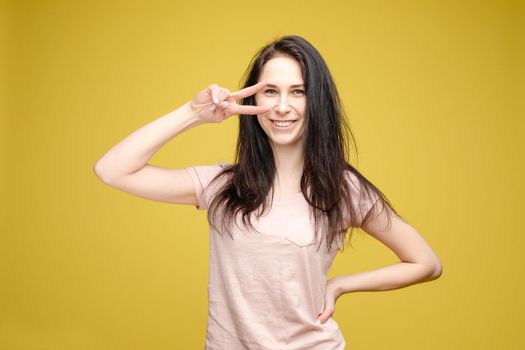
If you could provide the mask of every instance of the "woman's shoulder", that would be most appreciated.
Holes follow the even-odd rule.
[[[226,162],[220,161],[222,162],[217,162],[213,163],[196,165],[185,167],[190,173],[197,180],[201,183],[203,188],[205,187],[216,177],[224,170],[232,165]]]
[[[354,170],[349,168],[350,169],[345,169],[344,174],[345,179],[348,184],[350,185],[352,190],[359,191],[361,184],[360,178],[362,175]]]
[[[235,164],[231,163],[230,163],[222,161],[220,162],[218,162],[214,165],[218,166],[223,169],[226,168],[232,167]]]
[[[203,164],[202,164],[190,166],[187,168],[194,168],[202,171],[206,171],[211,173],[216,172],[229,167],[233,166],[233,164],[226,162],[222,161],[221,161],[213,163]]]

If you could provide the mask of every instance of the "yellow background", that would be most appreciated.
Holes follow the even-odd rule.
[[[236,91],[242,73],[256,50],[277,36],[297,33],[313,43],[325,58],[338,86],[359,145],[359,169],[385,192],[396,207],[427,240],[443,262],[443,275],[439,280],[393,291],[344,294],[337,302],[335,315],[350,349],[524,349],[524,290],[523,167],[524,101],[523,48],[523,1],[272,1],[50,1],[1,1],[1,52],[2,152],[0,330],[0,350],[87,349],[203,349],[207,312],[208,233],[205,214],[190,206],[165,204],[135,197],[105,185],[93,174],[92,166],[103,153],[133,131],[185,103],[212,82]],[[150,160],[153,164],[176,168],[233,160],[238,116],[218,125],[205,125],[189,130],[167,144]],[[377,268],[398,261],[390,250],[360,231],[353,242],[356,247],[338,255],[329,277]]]

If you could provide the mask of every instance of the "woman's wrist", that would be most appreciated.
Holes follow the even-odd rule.
[[[192,105],[193,101],[191,100],[190,100],[180,107],[184,112],[184,114],[188,115],[192,125],[202,124],[206,122],[199,117],[198,111],[194,109]]]

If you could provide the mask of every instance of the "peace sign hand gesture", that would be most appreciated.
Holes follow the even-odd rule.
[[[233,115],[239,114],[254,115],[267,112],[273,107],[267,106],[253,106],[237,105],[236,100],[253,95],[266,86],[266,81],[264,80],[256,84],[232,93],[228,89],[220,87],[216,84],[212,84],[202,91],[191,101],[190,106],[195,113],[202,121],[210,123],[219,123]]]

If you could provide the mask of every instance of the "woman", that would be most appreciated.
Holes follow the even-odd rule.
[[[442,272],[439,259],[419,233],[398,215],[381,191],[350,165],[346,136],[350,134],[334,82],[322,57],[307,40],[291,34],[278,39],[261,49],[253,59],[244,78],[243,90],[232,92],[213,83],[184,105],[134,132],[107,152],[95,165],[95,173],[108,185],[141,197],[170,203],[195,205],[199,210],[207,210],[210,227],[209,306],[206,342],[206,349],[316,349],[323,350],[344,349],[346,343],[333,316],[337,297],[346,293],[360,291],[391,290],[438,278]],[[241,115],[235,162],[194,166],[181,169],[166,169],[146,163],[160,147],[180,133],[203,123],[219,123],[235,114]],[[380,269],[344,276],[337,276],[326,282],[327,273],[348,232],[358,227],[383,243],[399,257],[400,262]]]

